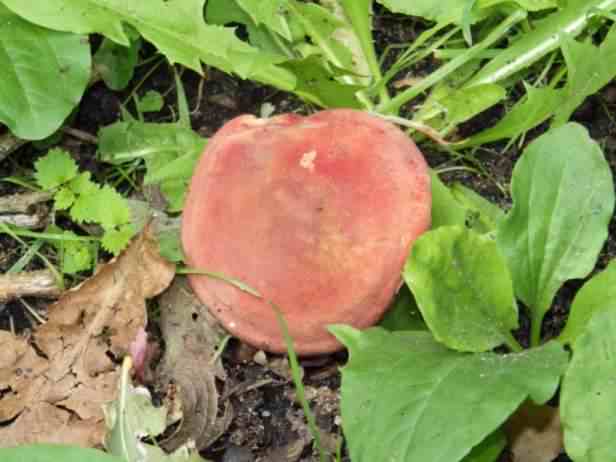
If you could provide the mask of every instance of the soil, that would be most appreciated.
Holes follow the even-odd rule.
[[[289,376],[272,370],[271,363],[277,357],[269,355],[266,365],[261,365],[257,351],[233,341],[225,351],[223,360],[230,382],[244,387],[233,398],[235,417],[228,431],[203,455],[214,461],[225,462],[316,460],[310,445],[302,441],[306,433],[302,412]],[[259,114],[263,103],[272,103],[277,113],[291,112],[308,113],[314,109],[304,104],[294,96],[210,69],[205,79],[191,71],[183,70],[181,79],[188,98],[193,128],[205,137],[210,136],[227,121],[242,113]],[[74,129],[95,136],[100,128],[120,119],[120,106],[126,103],[130,93],[139,84],[138,95],[154,89],[165,95],[165,109],[147,117],[152,121],[170,121],[177,111],[173,69],[163,62],[151,75],[147,75],[156,61],[147,65],[139,67],[133,80],[125,92],[112,92],[101,82],[94,83],[88,90],[69,124]],[[513,166],[524,146],[513,146],[506,150],[503,145],[497,144],[477,150],[471,159],[455,160],[427,143],[421,146],[430,165],[435,168],[459,165],[482,166],[482,173],[455,171],[444,176],[445,182],[459,181],[506,209],[511,203],[507,193]],[[339,366],[344,364],[346,358],[343,352],[303,362],[307,394],[326,440],[334,444],[341,433],[339,417]],[[600,143],[612,169],[616,174],[616,83],[612,83],[584,103],[576,112],[573,118],[587,127],[592,137]],[[379,49],[383,51],[387,45],[412,41],[422,29],[422,25],[406,18],[380,11],[375,16],[375,35]],[[545,338],[556,336],[564,325],[572,298],[583,281],[570,281],[558,292],[554,305],[546,317],[543,328]],[[102,177],[106,168],[97,162],[95,145],[71,134],[60,133],[54,141],[70,150],[80,162],[80,166],[91,171],[95,176]],[[39,144],[29,144],[0,164],[0,176],[20,175],[32,169],[33,160],[45,149]],[[9,318],[19,327],[26,330],[31,322],[18,302],[0,305],[0,329],[9,329]],[[0,271],[5,271],[20,258],[22,250],[11,240],[0,236]],[[478,131],[494,123],[502,107],[479,116],[462,127],[464,135]],[[616,255],[616,221],[611,222],[609,238],[602,251],[597,269],[602,269]],[[522,309],[521,326],[516,335],[524,345],[528,342],[528,322]],[[15,191],[15,186],[0,181],[0,195]],[[524,140],[526,144],[543,131],[540,127]],[[34,306],[44,310],[45,301],[31,300]],[[424,68],[412,69],[420,74],[435,64],[428,62]],[[152,49],[145,47],[144,56],[152,56]],[[388,63],[396,57],[394,52],[387,59]],[[510,460],[505,452],[501,462]],[[570,459],[559,457],[558,461],[563,462]]]

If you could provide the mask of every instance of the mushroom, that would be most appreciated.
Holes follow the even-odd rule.
[[[261,299],[226,282],[194,273],[189,278],[193,291],[231,333],[247,343],[270,352],[285,352],[286,347],[272,303],[282,311],[298,354],[311,355],[334,351],[342,347],[325,327],[330,324],[344,323],[361,329],[378,323],[401,284],[401,271],[412,242],[430,226],[431,192],[427,163],[413,141],[395,126],[375,116],[356,110],[336,109],[322,111],[307,117],[287,113],[264,120],[244,114],[226,123],[210,141],[194,172],[186,199],[182,220],[182,242],[188,266],[219,272],[242,282],[259,291]]]

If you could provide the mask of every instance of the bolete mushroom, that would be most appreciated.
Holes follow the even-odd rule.
[[[401,271],[412,242],[430,226],[431,197],[427,164],[413,141],[394,125],[361,111],[337,109],[323,111],[307,117],[289,114],[263,119],[242,115],[225,124],[210,141],[194,172],[185,204],[182,221],[182,242],[188,266],[218,272],[241,281],[257,290],[263,298],[258,298],[224,281],[196,274],[190,275],[190,284],[197,295],[230,332],[247,343],[270,352],[283,352],[287,350],[271,302],[278,306],[286,320],[298,354],[309,355],[334,351],[342,346],[326,329],[328,324],[343,323],[362,328],[375,324],[384,313],[401,283]]]

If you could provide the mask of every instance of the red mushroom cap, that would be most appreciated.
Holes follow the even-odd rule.
[[[338,109],[323,111],[307,117],[290,114],[264,119],[244,115],[231,120],[210,140],[192,178],[183,213],[182,240],[187,264],[238,279],[257,290],[264,298],[259,299],[223,281],[200,275],[190,275],[190,283],[196,294],[231,333],[250,344],[270,352],[285,352],[286,348],[271,301],[280,308],[286,320],[298,354],[307,355],[325,353],[339,349],[342,345],[325,329],[328,324],[345,323],[362,329],[378,322],[401,283],[401,271],[412,242],[430,226],[431,197],[429,173],[425,160],[413,141],[394,125],[361,111]]]

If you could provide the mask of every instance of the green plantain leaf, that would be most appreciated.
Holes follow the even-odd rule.
[[[584,331],[587,325],[594,313],[604,310],[612,310],[616,309],[616,261],[612,261],[608,267],[603,271],[596,275],[581,288],[576,295],[571,306],[566,326],[557,339],[563,343],[571,345]]]
[[[557,342],[551,342],[541,347],[520,353],[504,355],[489,353],[473,354],[454,352],[435,342],[428,332],[388,332],[380,328],[374,328],[361,332],[347,326],[334,326],[329,328],[349,350],[351,360],[342,370],[341,407],[344,432],[352,462],[394,461],[399,462],[457,462],[503,423],[508,416],[529,396],[537,403],[543,403],[553,396],[568,360],[567,354]]]
[[[436,229],[442,226],[464,225],[467,217],[465,208],[455,199],[451,191],[440,179],[437,173],[432,170],[430,171],[431,179],[432,207],[431,218],[431,229]]]
[[[451,192],[453,196],[457,201],[468,209],[467,225],[471,228],[480,233],[485,233],[492,232],[496,230],[497,225],[504,216],[503,210],[496,205],[470,189],[459,183],[454,183],[451,187]]]
[[[577,462],[591,462],[612,460],[616,451],[616,421],[614,417],[616,410],[616,390],[615,386],[616,368],[616,344],[613,339],[616,331],[616,310],[603,310],[593,315],[582,334],[575,340],[572,360],[563,380],[560,402],[560,413],[564,431],[564,441],[567,454]]]
[[[382,320],[380,321],[379,326],[391,331],[408,331],[427,330],[427,327],[422,318],[421,313],[413,296],[407,286],[403,285],[400,290],[391,306],[385,314]]]
[[[554,124],[559,125],[565,124],[576,108],[583,103],[586,97],[595,93],[612,80],[616,75],[616,26],[613,26],[599,47],[586,42],[578,42],[570,38],[563,41],[562,48],[567,65],[568,78],[566,86],[563,91],[563,104],[559,107],[555,117]]]
[[[91,62],[89,45],[85,37],[51,30],[32,24],[22,19],[0,3],[0,66],[2,73],[0,80],[0,121],[7,125],[16,136],[26,139],[35,140],[43,139],[57,130],[80,100],[90,77]]]
[[[462,462],[496,462],[507,444],[507,440],[505,434],[500,428],[486,437],[483,441],[473,448],[469,454],[464,458]]]
[[[566,280],[586,277],[593,268],[599,253],[608,233],[608,225],[614,209],[614,189],[611,171],[599,146],[589,136],[585,128],[576,124],[568,124],[545,133],[529,145],[515,166],[512,179],[513,206],[509,214],[500,222],[497,232],[498,245],[505,256],[512,274],[516,294],[531,310],[533,326],[533,344],[538,344],[542,318],[551,305],[555,293]]]
[[[414,243],[403,272],[404,279],[415,296],[424,319],[437,340],[451,348],[462,351],[486,351],[504,343],[515,345],[510,332],[517,327],[518,316],[511,278],[503,258],[498,251],[494,239],[478,234],[461,226],[445,226],[424,234]]]

